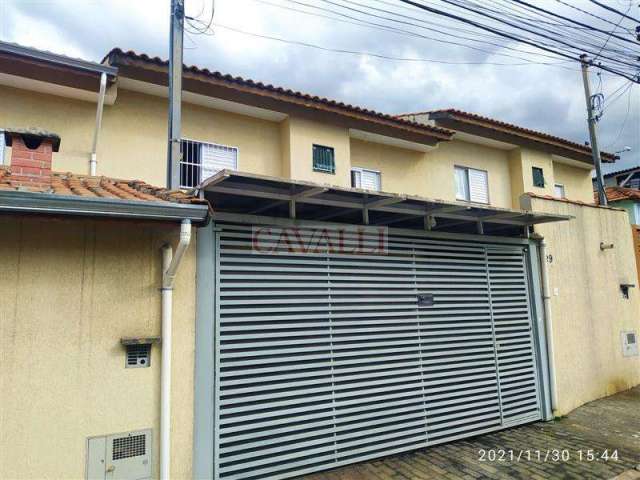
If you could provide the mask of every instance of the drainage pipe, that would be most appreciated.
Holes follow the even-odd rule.
[[[107,74],[102,72],[100,80],[100,87],[97,106],[95,127],[89,166],[89,172],[91,176],[95,176],[97,171],[97,147],[99,134],[101,127],[106,90],[107,80]]]
[[[160,436],[160,480],[166,480],[170,479],[170,464],[171,454],[170,450],[171,434],[171,397],[172,325],[173,287],[176,274],[182,258],[190,243],[191,235],[191,220],[183,220],[181,224],[180,239],[175,251],[167,244],[162,247],[162,286],[161,290],[162,330],[161,389]]]
[[[546,342],[548,359],[548,364],[550,383],[550,391],[552,414],[557,410],[557,386],[554,349],[553,334],[553,328],[551,306],[551,299],[548,269],[546,260],[547,256],[546,243],[543,237],[540,236],[540,266],[542,285],[542,292],[545,317]]]

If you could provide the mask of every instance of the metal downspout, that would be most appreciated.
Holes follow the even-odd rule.
[[[557,396],[557,384],[555,362],[554,344],[553,337],[553,327],[551,305],[551,298],[549,282],[549,277],[547,263],[546,243],[543,236],[536,236],[540,241],[540,268],[542,284],[542,294],[545,317],[546,343],[548,355],[548,364],[550,383],[550,391],[552,414],[556,412],[558,403]]]
[[[160,432],[160,480],[166,480],[170,479],[171,439],[171,397],[172,325],[173,287],[176,274],[182,258],[190,243],[191,235],[191,220],[182,220],[179,241],[174,254],[172,247],[167,244],[162,247],[162,273],[163,271],[161,294],[162,324],[161,393]]]
[[[106,93],[107,77],[106,73],[102,73],[100,80],[100,87],[97,106],[95,127],[89,165],[89,172],[91,176],[95,176],[97,172],[97,147],[99,135],[101,128],[105,95]]]

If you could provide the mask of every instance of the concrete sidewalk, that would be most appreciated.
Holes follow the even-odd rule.
[[[621,474],[620,480],[634,480],[640,477],[640,443],[640,386],[625,392],[584,405],[564,418],[551,422],[541,422],[451,443],[307,476],[297,480],[450,480],[473,479],[581,479],[611,479]]]

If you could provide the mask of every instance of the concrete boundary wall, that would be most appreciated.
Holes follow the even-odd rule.
[[[622,210],[525,195],[521,198],[523,209],[574,216],[571,221],[535,226],[536,232],[544,236],[547,244],[547,264],[549,273],[555,354],[558,400],[557,414],[564,414],[587,402],[628,389],[640,383],[640,356],[624,357],[622,351],[622,332],[633,331],[640,336],[640,298],[633,241],[627,213]],[[636,284],[629,291],[629,299],[623,297],[620,284]],[[601,250],[600,243],[613,244],[613,248]]]

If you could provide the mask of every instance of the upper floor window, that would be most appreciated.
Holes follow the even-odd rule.
[[[566,198],[566,194],[564,185],[556,183],[554,186],[554,192],[556,197],[559,198]]]
[[[532,167],[532,171],[533,185],[535,187],[544,188],[545,186],[545,182],[543,169],[539,167]]]
[[[352,187],[375,191],[381,191],[381,173],[378,171],[356,167],[351,169],[351,183]]]
[[[488,171],[471,168],[455,166],[456,199],[471,202],[489,204],[488,178]]]
[[[335,155],[334,148],[325,146],[317,145],[313,144],[313,170],[319,172],[335,174]]]
[[[183,139],[181,142],[181,147],[182,159],[180,163],[180,184],[181,188],[189,188],[196,187],[204,180],[214,175],[219,171],[224,169],[237,170],[238,154],[238,148],[216,144]]]

